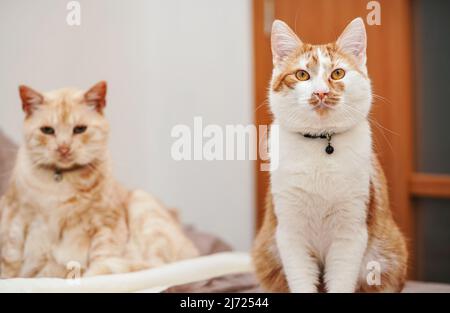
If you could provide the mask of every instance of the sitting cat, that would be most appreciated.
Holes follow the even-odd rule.
[[[287,25],[280,21],[275,21],[272,30],[272,47],[274,67],[269,93],[271,109],[274,115],[274,124],[279,125],[279,166],[271,172],[271,190],[267,204],[263,225],[257,237],[253,254],[257,274],[265,289],[281,292],[311,292],[400,291],[405,281],[407,264],[407,252],[405,240],[394,221],[389,206],[386,180],[373,148],[371,131],[368,116],[372,101],[371,83],[367,73],[366,60],[366,35],[364,23],[359,17],[350,23],[336,42],[324,45],[312,45],[303,43]]]
[[[63,89],[42,94],[25,86],[19,87],[23,110],[26,115],[24,126],[24,143],[19,150],[12,178],[7,190],[0,202],[0,278],[23,277],[66,277],[77,263],[83,276],[128,272],[152,267],[183,259],[197,256],[197,250],[189,239],[184,235],[180,225],[173,215],[151,196],[142,191],[128,191],[118,184],[111,173],[111,163],[107,148],[109,129],[104,113],[107,84],[101,81],[86,92],[73,89]]]

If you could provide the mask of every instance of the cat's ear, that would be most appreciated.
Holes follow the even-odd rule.
[[[102,113],[105,106],[106,106],[106,102],[107,84],[105,81],[100,81],[88,90],[84,95],[85,100],[88,105],[93,107],[94,108],[100,113]]]
[[[39,105],[42,105],[44,101],[44,96],[40,93],[27,86],[23,85],[19,85],[19,93],[21,98],[23,111],[27,114],[27,116],[31,115],[33,111],[37,109]]]
[[[337,45],[342,51],[351,55],[358,61],[359,65],[364,65],[366,62],[366,57],[367,37],[364,22],[362,18],[358,17],[349,23],[337,41]]]
[[[273,62],[274,66],[277,66],[298,49],[302,43],[301,41],[291,28],[285,23],[279,20],[275,20],[272,26],[271,41],[271,45],[273,58]]]

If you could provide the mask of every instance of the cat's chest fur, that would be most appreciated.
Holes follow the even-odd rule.
[[[82,195],[69,180],[56,181],[51,178],[39,177],[39,184],[35,177],[27,177],[25,181],[19,182],[28,186],[28,189],[22,188],[22,192],[19,198],[21,211],[27,231],[24,246],[24,254],[34,262],[45,259],[48,266],[25,262],[22,270],[24,274],[36,268],[41,268],[45,276],[52,276],[53,272],[46,272],[46,268],[63,271],[69,262],[76,262],[85,269],[93,228],[90,219],[92,214],[86,214],[92,205],[92,197],[88,194]]]
[[[333,136],[331,142],[336,151],[329,155],[325,151],[327,144],[327,139],[319,139],[305,138],[302,134],[290,132],[280,128],[279,141],[279,166],[271,172],[271,188],[277,217],[281,225],[288,224],[303,236],[307,236],[312,245],[320,249],[329,242],[340,222],[344,222],[348,218],[363,218],[366,208],[362,207],[352,212],[347,211],[342,208],[356,199],[363,200],[369,199],[369,192],[372,148],[370,128],[367,122],[362,123],[347,131]]]

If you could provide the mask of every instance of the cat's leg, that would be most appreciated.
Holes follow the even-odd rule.
[[[85,277],[113,274],[121,273],[125,273],[143,270],[149,268],[149,264],[142,262],[137,262],[121,257],[108,257],[92,262],[86,271],[83,275]]]
[[[143,259],[153,267],[180,260],[196,257],[200,254],[193,243],[185,234],[175,212],[172,212],[166,208],[150,194],[140,190],[136,190],[131,193],[128,205],[128,222],[130,233],[128,246],[129,254],[134,256],[138,259]]]
[[[19,214],[17,214],[17,208],[12,204],[2,203],[2,208],[0,212],[2,215],[0,229],[0,278],[7,278],[18,277],[23,263],[23,250],[25,241],[26,229],[25,223]]]
[[[278,224],[276,232],[276,241],[283,267],[289,287],[290,291],[296,293],[316,293],[319,282],[320,269],[317,261],[313,256],[311,249],[305,239],[308,237],[301,233],[307,230],[298,219],[280,214],[278,216]]]
[[[88,267],[83,276],[92,276],[126,272],[130,271],[130,263],[122,257],[126,243],[127,232],[125,224],[120,222],[114,227],[101,226],[92,238],[89,253]]]
[[[43,256],[39,258],[34,259],[32,255],[31,257],[25,259],[21,268],[19,276],[21,277],[28,278],[35,277],[42,269],[46,263],[47,261]]]
[[[333,237],[326,257],[324,279],[328,292],[343,292],[350,293],[355,292],[359,276],[362,260],[367,247],[368,235],[364,214],[357,214],[353,216],[344,215],[340,217],[340,221],[335,221],[339,227],[333,231]],[[356,212],[364,212],[364,202],[354,207],[345,209],[344,212]]]
[[[397,227],[393,225],[384,229],[383,233],[370,233],[370,243],[367,249],[361,265],[359,284],[359,292],[400,292],[404,286],[407,273],[407,262],[408,254],[405,240]]]
[[[32,220],[27,228],[27,239],[23,248],[23,264],[20,273],[20,277],[27,277],[29,278],[38,276],[41,271],[47,264],[52,263],[52,257],[48,253],[52,248],[52,239],[50,233],[43,231],[43,225],[45,225],[41,218],[35,217],[33,221]],[[39,242],[35,239],[39,237]]]

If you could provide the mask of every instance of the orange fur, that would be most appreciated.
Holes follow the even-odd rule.
[[[383,271],[381,275],[382,286],[370,286],[363,283],[358,286],[357,292],[380,292],[384,290],[394,291],[398,292],[402,290],[405,282],[407,267],[408,253],[405,240],[398,227],[395,223],[391,212],[389,208],[389,203],[386,178],[375,154],[373,160],[373,165],[376,171],[371,180],[370,200],[367,207],[367,224],[369,236],[369,240],[368,247],[377,242],[381,243],[380,248],[376,251],[384,258],[397,265],[391,267],[389,272]],[[269,192],[267,197],[264,217],[262,226],[256,238],[253,249],[252,254],[257,276],[263,288],[273,292],[289,292],[289,289],[278,253],[275,238],[275,233],[277,225],[277,221],[273,206],[271,194]],[[325,290],[323,283],[318,290]]]
[[[183,234],[180,224],[164,207],[151,196],[141,191],[127,191],[113,177],[107,150],[108,124],[102,113],[105,103],[106,83],[101,82],[87,92],[71,89],[64,89],[42,95],[24,85],[20,89],[25,115],[25,143],[19,151],[15,168],[8,190],[0,202],[0,278],[21,277],[66,277],[70,272],[67,267],[72,262],[77,262],[83,275],[88,276],[132,271],[155,266],[182,259],[196,256],[197,252],[191,241]],[[78,125],[87,125],[87,131],[82,134],[74,134],[73,129]],[[45,135],[39,129],[44,126],[55,128],[54,135]],[[64,157],[58,152],[62,144],[71,150],[70,154]],[[62,181],[54,181],[55,169],[62,171]]]
[[[363,258],[355,291],[361,292],[400,291],[403,287],[406,276],[408,254],[405,240],[394,220],[389,205],[387,182],[375,152],[368,147],[367,152],[367,164],[372,163],[367,169],[370,185],[370,189],[363,194],[368,197],[366,206],[361,205],[362,229],[367,227],[368,239]],[[303,42],[284,24],[275,21],[274,29],[277,33],[272,36],[272,50],[274,54],[274,72],[270,88],[271,96],[276,94],[279,102],[282,97],[289,98],[292,103],[291,107],[285,106],[282,112],[288,116],[282,120],[276,113],[281,115],[280,111],[274,113],[277,122],[282,126],[282,121],[292,122],[295,116],[293,107],[302,106],[291,98],[296,98],[295,89],[301,82],[295,77],[298,70],[306,70],[317,77],[320,59],[318,55],[325,57],[331,61],[324,64],[325,70],[323,80],[327,87],[326,106],[315,108],[320,101],[312,94],[306,106],[311,105],[317,114],[322,118],[339,105],[346,88],[343,81],[333,80],[329,77],[339,60],[344,60],[348,69],[359,74],[363,79],[368,80],[365,65],[357,64],[362,60],[343,51],[337,43],[322,45],[311,45]],[[278,223],[271,192],[269,190],[266,205],[263,223],[254,243],[252,254],[257,276],[264,289],[274,292],[289,292],[290,288],[283,267],[276,238]],[[277,176],[278,189],[275,188],[274,199],[290,196],[297,200],[293,195],[296,191],[293,181],[309,178],[302,176],[304,169],[299,167],[290,172],[284,169],[283,174],[289,173],[285,180],[292,184],[284,189],[281,183],[283,177]],[[366,280],[368,272],[365,267],[371,260],[382,260],[387,266],[381,269],[381,285],[369,286]],[[325,291],[327,287],[324,281],[327,256],[318,257],[312,249],[309,253],[314,263],[318,264],[318,290]],[[297,214],[295,203],[292,199],[289,218]],[[297,43],[289,55],[285,53],[285,47],[293,47],[292,41]],[[299,186],[304,197],[309,197],[304,186]],[[286,144],[286,152],[293,146]],[[296,260],[291,252],[289,260]],[[326,236],[319,233],[316,237],[322,238]],[[306,64],[306,68],[299,68],[300,64]],[[291,242],[287,245],[285,240],[285,248],[289,249]],[[293,163],[283,166],[290,169]],[[291,268],[298,264],[290,262]],[[297,224],[288,224],[294,229]],[[334,175],[329,173],[320,178]],[[367,132],[368,141],[371,132]],[[281,207],[278,213],[287,207]],[[320,165],[333,164],[324,162]],[[305,220],[311,215],[304,215]],[[320,225],[325,221],[315,222]],[[332,225],[339,230],[339,225]],[[321,207],[316,210],[322,213]],[[366,99],[370,99],[370,91]],[[299,209],[299,215],[304,212]]]

